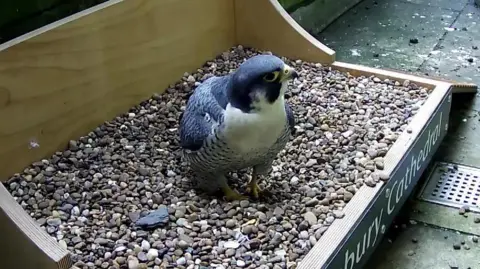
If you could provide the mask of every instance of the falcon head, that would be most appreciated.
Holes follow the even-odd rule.
[[[286,91],[288,81],[297,77],[297,73],[293,68],[289,66],[279,58],[273,55],[258,55],[248,59],[243,63],[239,67],[231,76],[230,85],[228,92],[229,103],[236,108],[242,110],[244,113],[259,112],[268,108],[280,101],[283,102],[283,98]]]

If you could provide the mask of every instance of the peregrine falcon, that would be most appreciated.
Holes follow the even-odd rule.
[[[298,77],[297,72],[279,58],[273,55],[257,55],[246,60],[233,72],[224,76],[215,76],[206,80],[196,88],[188,100],[184,111],[180,117],[179,135],[183,156],[195,174],[199,184],[211,191],[221,189],[226,200],[238,200],[248,198],[235,191],[228,185],[226,174],[247,168],[253,168],[252,174],[247,191],[257,199],[261,191],[258,185],[258,177],[268,175],[272,170],[272,164],[277,155],[286,145],[290,137],[294,132],[295,119],[292,110],[286,102],[284,95],[287,89],[288,81]]]

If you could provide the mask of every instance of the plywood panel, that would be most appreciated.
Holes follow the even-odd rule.
[[[296,22],[289,15],[276,0],[235,0],[235,5],[236,39],[238,44],[257,48],[263,50],[268,50],[280,55],[290,58],[322,63],[332,63],[335,59],[335,52],[314,38],[307,32]]]
[[[11,41],[0,46],[0,137],[0,178],[3,180],[32,162],[40,159],[64,147],[69,140],[85,134],[103,122],[112,118],[156,92],[161,92],[169,84],[181,78],[183,72],[195,70],[206,61],[235,44],[233,1],[221,0],[158,0],[154,1],[142,0],[128,1],[112,0]]]
[[[32,269],[67,269],[71,267],[72,263],[69,253],[66,249],[61,248],[59,244],[42,229],[23,209],[14,199],[1,183],[0,185],[0,229],[2,241],[0,247],[1,268]],[[21,253],[27,253],[25,256]]]

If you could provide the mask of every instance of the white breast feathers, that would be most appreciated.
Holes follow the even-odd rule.
[[[227,105],[224,116],[225,122],[225,137],[229,146],[234,149],[242,153],[246,153],[262,149],[270,148],[273,145],[284,130],[286,122],[286,114],[284,104],[284,98],[281,97],[273,104],[268,109],[264,109],[260,112],[256,113],[245,113],[229,104]]]

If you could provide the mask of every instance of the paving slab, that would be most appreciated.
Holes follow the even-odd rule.
[[[470,0],[454,0],[456,1],[448,0],[402,0],[402,2],[405,2],[418,4],[435,7],[439,7],[441,8],[453,10],[460,11],[464,8],[469,1]]]
[[[450,78],[459,81],[472,82],[480,86],[480,8],[473,5],[473,3],[469,3],[462,12],[445,36],[439,43],[428,59],[422,65],[419,71],[426,74]],[[445,161],[464,164],[480,168],[480,94],[467,94],[463,95],[454,96],[452,106],[449,125],[450,129],[442,144],[439,151]]]
[[[436,204],[428,202],[418,201],[412,207],[410,218],[420,222],[429,224],[434,226],[448,229],[462,232],[463,233],[480,236],[480,223],[476,223],[476,219],[480,218],[480,214],[471,212],[460,214],[459,209],[451,207]]]
[[[480,17],[480,8],[470,5],[465,8],[465,9],[433,51],[428,59],[421,68],[421,71],[430,74],[468,82],[480,83]]]
[[[336,50],[336,54],[337,60],[350,63],[365,65],[369,67],[380,68],[390,68],[414,72],[419,68],[424,61],[424,58],[420,57],[411,57],[410,55],[406,54],[388,51],[377,47],[365,48],[367,47],[353,47],[349,49],[343,49]]]
[[[460,268],[464,269],[469,268],[480,268],[480,248],[479,243],[474,243],[471,235],[462,234],[454,231],[438,229],[420,224],[408,225],[398,236],[395,240],[391,241],[384,239],[378,249],[382,250],[375,253],[364,268],[385,269],[445,269]],[[460,249],[454,249],[454,245],[458,246]]]
[[[405,65],[407,69],[426,59],[446,31],[445,29],[451,26],[460,13],[459,11],[412,3],[387,0],[365,0],[339,18],[321,33],[316,36],[319,40],[337,51],[337,60],[365,64],[375,63],[377,59],[369,59],[367,54],[373,55],[377,51],[390,52],[390,56],[381,61],[392,65],[391,68],[396,68],[395,63],[407,61]],[[356,54],[351,52],[352,48],[367,53],[364,58],[356,58]]]

